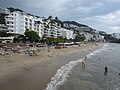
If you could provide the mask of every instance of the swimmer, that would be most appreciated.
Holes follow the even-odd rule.
[[[106,65],[105,68],[105,73],[104,71],[105,75],[107,75],[108,71],[108,67]]]
[[[83,67],[84,63],[82,60],[82,65]]]
[[[85,61],[87,58],[87,56],[85,56]]]
[[[85,67],[85,62],[82,61],[82,67],[86,68]]]

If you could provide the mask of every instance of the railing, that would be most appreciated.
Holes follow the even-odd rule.
[[[14,37],[0,37],[1,40],[6,40],[4,39],[9,40],[13,40]]]

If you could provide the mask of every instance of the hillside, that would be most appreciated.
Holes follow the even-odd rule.
[[[65,23],[75,25],[79,27],[89,27],[87,25],[81,24],[75,21],[64,21],[63,24]]]

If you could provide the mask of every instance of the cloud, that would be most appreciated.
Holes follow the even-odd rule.
[[[105,15],[96,16],[83,18],[82,21],[85,22],[86,22],[93,27],[99,30],[103,30],[109,33],[118,32],[120,33],[120,25],[119,27],[120,23],[120,10],[117,11],[113,12],[115,13],[109,13]]]
[[[2,3],[0,3],[1,8],[2,7],[7,7],[11,6],[23,9],[24,10],[29,13],[41,16],[50,16],[48,15],[58,16],[60,19],[65,20],[73,20],[77,21],[81,23],[87,24],[98,30],[102,30],[106,31],[110,33],[115,31],[116,32],[120,32],[119,28],[120,22],[119,23],[120,19],[120,0],[58,0],[60,1],[56,0],[2,0]]]
[[[120,3],[120,0],[107,0],[107,2],[118,3]]]

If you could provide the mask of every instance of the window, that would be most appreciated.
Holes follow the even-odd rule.
[[[29,19],[25,18],[26,21],[29,21],[27,20]]]
[[[28,25],[27,21],[26,23],[25,21],[25,25]]]
[[[26,29],[28,29],[26,25],[25,28]]]
[[[30,31],[32,28],[33,27],[30,27]]]
[[[33,20],[29,19],[30,22],[33,22],[31,21]]]
[[[11,18],[12,20],[14,19],[12,18]]]
[[[32,23],[29,23],[30,26],[32,26]]]
[[[12,28],[10,31],[11,32],[13,32]]]
[[[39,28],[39,25],[37,25],[37,28]]]
[[[6,23],[9,24],[9,22]]]

